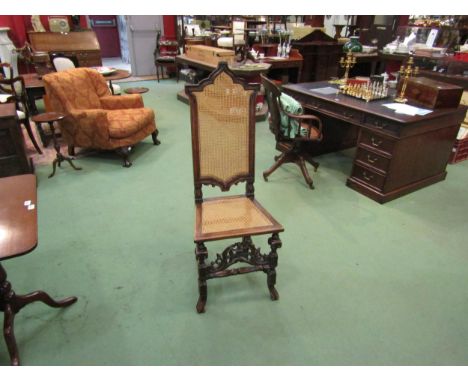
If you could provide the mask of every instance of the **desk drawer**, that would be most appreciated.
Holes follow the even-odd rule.
[[[390,163],[390,159],[370,151],[363,148],[358,148],[356,155],[356,161],[358,161],[382,171],[386,173],[388,169]]]
[[[361,132],[359,143],[366,145],[377,150],[379,150],[388,154],[392,154],[394,145],[395,145],[395,141],[389,138],[383,137],[382,135],[376,134],[368,130],[363,128]]]
[[[383,190],[385,180],[385,176],[377,174],[377,173],[369,169],[355,163],[351,177],[355,178],[364,183],[368,185],[381,191]]]

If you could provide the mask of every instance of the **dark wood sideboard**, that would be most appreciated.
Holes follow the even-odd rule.
[[[24,174],[33,172],[33,167],[26,154],[25,147],[24,138],[20,129],[18,122],[14,103],[8,103],[4,104],[0,104],[0,177]]]
[[[343,56],[343,43],[340,43],[320,30],[315,30],[301,39],[290,42],[293,48],[298,49],[303,58],[303,64],[300,82],[319,81],[328,80],[332,77],[337,77],[339,69],[339,61],[341,56]]]
[[[76,56],[80,67],[102,66],[101,49],[96,35],[94,31],[85,31],[64,33],[48,32],[28,32],[29,39],[34,52],[59,53],[66,55],[72,55]]]
[[[437,109],[424,116],[413,116],[398,114],[382,105],[393,102],[392,98],[367,103],[361,100],[341,94],[323,94],[310,90],[316,88],[333,87],[327,82],[292,84],[283,86],[283,90],[301,102],[310,113],[321,117],[324,125],[324,137],[322,142],[310,147],[310,156],[341,150],[347,147],[357,146],[351,174],[347,181],[348,186],[380,203],[384,203],[421,188],[445,179],[447,174],[446,168],[456,136],[467,109],[464,105],[456,108]]]

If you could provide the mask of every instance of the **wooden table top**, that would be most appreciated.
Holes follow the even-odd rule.
[[[16,105],[13,103],[6,103],[4,104],[0,104],[0,119],[5,118],[11,118],[12,116],[16,116]]]
[[[32,120],[36,123],[45,123],[58,121],[63,119],[65,116],[64,114],[56,112],[45,112],[47,113],[42,113],[31,117]]]
[[[44,88],[44,83],[40,77],[37,73],[30,73],[21,75],[23,78],[25,83],[25,87],[28,88]]]
[[[38,240],[37,215],[37,203],[36,176],[31,174],[0,178],[0,260],[3,260],[26,254],[33,250],[37,246]]]
[[[123,79],[127,78],[131,76],[131,72],[121,69],[117,69],[116,71],[108,75],[105,75],[103,76],[106,81],[111,81]]]

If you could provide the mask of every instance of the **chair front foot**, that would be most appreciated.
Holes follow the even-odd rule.
[[[207,296],[204,296],[200,295],[196,306],[197,313],[202,314],[200,313],[205,313],[206,297]],[[205,287],[206,289],[206,286]]]
[[[125,167],[127,168],[132,166],[132,164],[129,159],[129,151],[128,147],[121,147],[116,150],[117,154],[122,158],[123,162],[123,167]]]
[[[274,271],[270,274],[268,274],[267,279],[268,288],[270,293],[270,297],[272,301],[275,301],[279,299],[279,294],[274,285],[275,285],[276,281],[276,271]]]
[[[157,137],[159,133],[159,132],[160,131],[156,130],[151,134],[152,136],[153,144],[155,145],[159,145],[161,143],[157,138]]]

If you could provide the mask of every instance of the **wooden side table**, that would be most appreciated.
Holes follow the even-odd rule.
[[[56,151],[56,157],[52,163],[53,167],[53,172],[49,176],[49,178],[53,177],[55,174],[57,163],[60,168],[62,162],[66,161],[70,164],[73,169],[78,170],[82,170],[82,167],[77,167],[73,164],[72,160],[73,158],[63,155],[60,151],[60,146],[58,143],[57,138],[55,133],[54,122],[62,120],[66,116],[62,114],[55,112],[47,112],[49,113],[44,113],[33,116],[32,119],[36,124],[48,123],[52,134],[52,138],[54,143],[54,147]]]
[[[149,91],[149,89],[145,87],[135,87],[131,88],[128,88],[124,90],[125,93],[130,94],[141,94],[145,93]]]
[[[23,307],[36,301],[40,301],[51,307],[57,308],[69,306],[77,301],[77,297],[71,297],[58,301],[54,300],[46,293],[42,291],[37,291],[24,295],[16,295],[7,279],[7,274],[1,263],[5,260],[27,254],[36,248],[38,241],[36,176],[29,174],[4,178],[0,179],[0,223],[1,230],[0,235],[0,311],[4,312],[4,325],[3,329],[4,337],[10,355],[11,365],[17,366],[20,362],[18,350],[14,334],[14,317]]]

